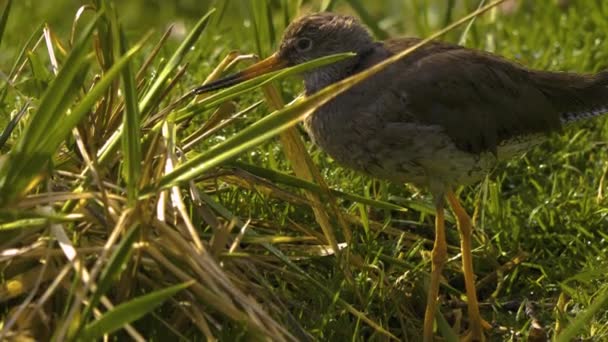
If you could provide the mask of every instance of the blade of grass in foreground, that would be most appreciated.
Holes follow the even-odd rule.
[[[457,335],[452,328],[443,315],[438,309],[435,316],[437,323],[438,330],[440,331],[442,336],[445,340],[447,342],[458,342],[459,340],[458,336]]]
[[[377,38],[381,40],[388,38],[389,34],[378,25],[378,21],[372,16],[363,4],[361,0],[345,0],[350,6],[358,15],[361,19],[371,30],[375,36]]]
[[[608,302],[608,287],[603,287],[603,292],[598,295],[595,300],[585,311],[578,315],[564,331],[556,338],[556,342],[566,342],[575,340],[577,333],[590,323],[594,315],[604,309]]]
[[[313,277],[303,269],[293,262],[280,250],[270,243],[262,242],[262,246],[285,264],[302,276],[325,294],[328,298],[332,298],[354,316],[361,320],[380,333],[394,340],[399,340],[395,336],[371,319],[364,313],[358,310],[345,300],[328,288],[324,284]],[[235,222],[236,226],[240,228],[243,227],[244,223],[223,206],[215,201],[208,195],[203,192],[200,193],[201,199],[215,211],[231,222]],[[257,236],[256,232],[249,230],[248,234],[253,237]]]
[[[11,119],[5,128],[0,135],[0,150],[5,144],[11,135],[13,131],[17,126],[19,122],[25,114],[30,104],[30,100],[28,100],[23,106],[19,112]]]
[[[6,24],[8,20],[8,15],[9,15],[12,3],[12,0],[8,0],[5,7],[1,17],[0,18],[0,47],[4,33],[4,31],[6,27]]]
[[[140,113],[137,101],[137,94],[135,76],[130,63],[128,61],[122,72],[122,76],[125,102],[125,109],[123,117],[123,124],[125,133],[122,140],[123,157],[124,163],[122,168],[127,190],[129,205],[134,206],[136,202],[139,186],[141,171],[142,151],[140,137]],[[120,42],[114,50],[120,54],[124,54],[127,48],[127,43],[126,38],[122,29],[119,25],[117,15],[114,15],[113,28],[115,39]]]
[[[98,286],[80,318],[80,326],[79,330],[83,329],[85,324],[88,320],[92,312],[97,306],[101,298],[112,286],[115,282],[116,277],[120,274],[124,266],[130,258],[133,244],[138,236],[136,233],[140,231],[137,226],[133,226],[128,231],[108,261],[99,278]]]
[[[274,184],[278,183],[312,191],[318,193],[322,193],[320,186],[316,184],[297,177],[292,176],[284,173],[250,164],[235,161],[230,164],[233,165],[257,176],[271,180]],[[366,197],[344,192],[338,190],[330,189],[331,193],[344,199],[372,206],[377,208],[398,211],[407,211],[407,208],[391,203],[382,201],[374,200]]]
[[[41,99],[39,108],[31,117],[30,122],[17,145],[17,150],[26,154],[33,154],[34,152],[45,148],[43,141],[57,124],[57,122],[61,122],[61,117],[65,115],[70,103],[69,99],[74,99],[78,93],[74,91],[78,73],[87,67],[88,62],[86,57],[88,41],[101,14],[97,14],[95,18],[89,23],[75,44],[60,70]]]
[[[190,118],[198,113],[216,106],[250,91],[251,89],[263,86],[271,82],[283,79],[293,75],[297,75],[309,70],[334,63],[356,55],[352,53],[341,53],[323,57],[285,69],[265,74],[243,82],[218,92],[193,105],[187,107],[175,113],[176,121],[179,122]]]
[[[134,321],[140,318],[180,291],[190,286],[194,281],[179,284],[138,297],[128,302],[119,305],[106,313],[98,319],[86,326],[82,334],[81,339],[85,341],[91,341],[101,337],[105,334],[118,330],[126,324]]]
[[[149,90],[145,94],[143,98],[138,105],[139,110],[142,120],[148,114],[154,101],[158,101],[159,94],[164,90],[163,87],[173,73],[178,67],[183,60],[185,56],[191,49],[199,38],[202,33],[207,26],[208,21],[215,10],[211,10],[201,19],[171,57],[167,63],[159,73],[155,81]],[[102,164],[108,160],[115,153],[122,134],[123,127],[121,127],[100,150],[98,154],[99,163]]]
[[[71,111],[70,115],[66,115],[67,108],[57,108],[54,112],[46,113],[41,104],[39,111],[44,115],[56,118],[46,128],[46,132],[35,132],[39,135],[25,134],[21,137],[22,141],[10,155],[11,161],[0,166],[0,199],[0,203],[4,203],[21,195],[34,186],[41,180],[40,173],[65,138],[69,133],[104,94],[107,89],[132,57],[140,50],[140,44],[129,51],[116,62],[104,76]],[[46,96],[60,96],[55,88],[50,88]],[[30,127],[38,125],[36,119],[42,114],[36,114],[31,121]],[[63,80],[64,83],[73,79]],[[46,122],[46,117],[42,118]]]
[[[212,168],[258,145],[288,128],[293,126],[316,109],[348,89],[369,77],[383,70],[387,67],[420,47],[441,36],[458,26],[500,4],[505,0],[497,0],[483,7],[398,54],[362,72],[327,87],[306,99],[297,101],[279,111],[274,112],[233,136],[222,143],[181,165],[172,172],[161,178],[158,185],[160,189],[191,180]],[[146,189],[148,195],[154,189]]]
[[[38,109],[31,117],[15,147],[10,153],[7,160],[0,167],[0,203],[5,203],[21,195],[40,181],[41,177],[40,173],[50,159],[51,155],[58,146],[47,144],[51,132],[56,135],[58,131],[69,131],[73,127],[67,127],[64,118],[71,118],[66,113],[71,102],[78,93],[75,89],[79,85],[77,81],[83,70],[89,66],[86,56],[86,47],[100,14],[98,14],[84,30],[68,56],[64,64],[45,92],[40,102]]]
[[[190,51],[205,29],[215,9],[212,9],[203,16],[197,23],[193,29],[178,48],[161,71],[160,70],[159,75],[149,90],[144,96],[139,105],[139,109],[144,116],[148,114],[150,107],[159,96],[163,90],[162,86],[166,84],[167,81],[183,60],[187,53]]]
[[[14,61],[12,66],[9,72],[6,77],[7,81],[0,89],[0,103],[3,103],[7,94],[8,94],[8,90],[12,85],[11,83],[14,79],[15,75],[18,71],[21,64],[24,58],[29,52],[33,52],[35,49],[32,47],[32,43],[41,33],[44,24],[40,23],[32,32],[29,37],[23,45]],[[35,44],[33,46],[37,46]]]

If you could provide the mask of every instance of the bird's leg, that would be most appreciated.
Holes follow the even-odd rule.
[[[483,321],[480,315],[476,291],[473,267],[471,242],[472,228],[472,222],[469,216],[461,205],[457,197],[452,191],[448,191],[446,195],[449,203],[457,219],[457,225],[460,235],[462,260],[467,299],[470,330],[470,334],[466,340],[479,341],[484,341],[485,339],[482,328],[489,328],[490,326],[487,322]]]
[[[430,286],[428,292],[424,323],[423,340],[425,342],[429,342],[433,341],[433,327],[439,289],[441,273],[447,258],[447,247],[445,235],[444,220],[444,197],[442,195],[435,198],[436,204],[436,210],[435,227],[436,233],[434,245],[431,256],[432,266]]]

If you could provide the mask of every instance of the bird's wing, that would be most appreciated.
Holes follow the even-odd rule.
[[[547,132],[559,128],[560,124],[558,112],[548,98],[534,83],[528,70],[491,54],[441,42],[435,42],[416,51],[399,62],[391,72],[398,73],[398,77],[391,77],[391,82],[385,86],[391,88],[391,92],[402,97],[401,101],[392,102],[405,104],[405,111],[395,108],[389,111],[401,115],[388,120],[415,121],[428,125],[440,125],[458,148],[473,153],[485,151],[496,152],[498,145],[502,142],[528,134]],[[417,41],[413,39],[385,41],[384,47],[392,53],[398,53]]]

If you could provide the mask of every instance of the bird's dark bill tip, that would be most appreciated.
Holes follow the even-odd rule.
[[[212,82],[195,88],[192,92],[197,95],[211,92],[217,90],[223,89],[239,83],[245,80],[241,72],[234,74],[218,80]]]

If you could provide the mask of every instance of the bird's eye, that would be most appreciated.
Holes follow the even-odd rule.
[[[311,49],[313,44],[312,45],[312,40],[309,38],[304,37],[299,39],[298,39],[296,43],[296,46],[299,51],[307,51]]]

